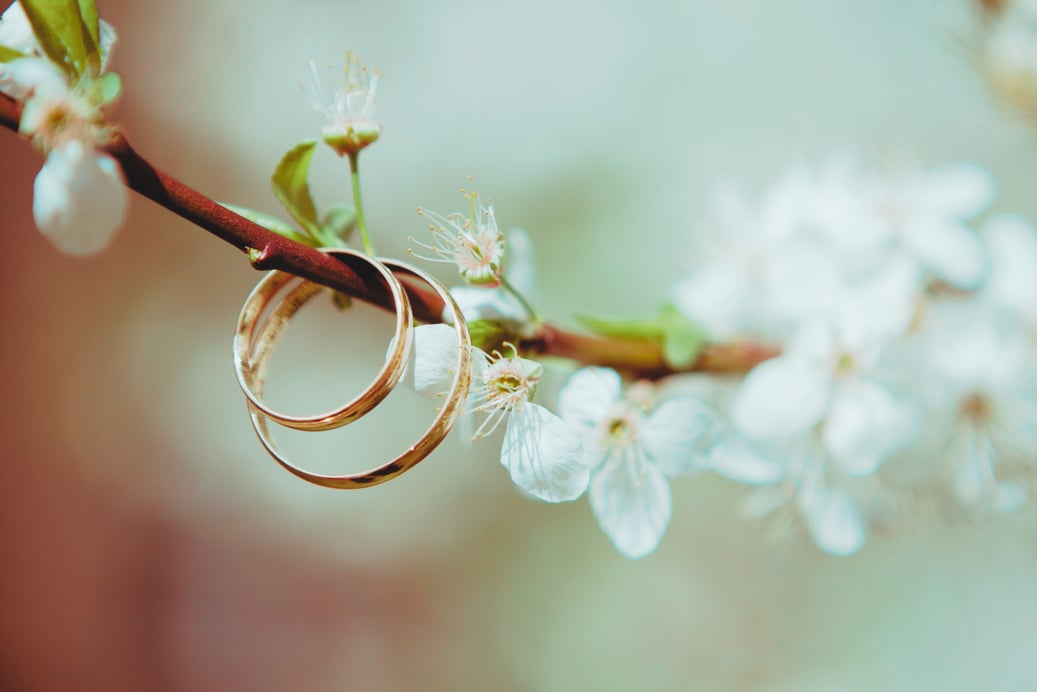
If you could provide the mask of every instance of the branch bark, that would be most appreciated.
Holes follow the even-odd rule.
[[[328,287],[387,310],[393,309],[387,288],[376,274],[364,264],[353,267],[334,257],[276,234],[227,209],[184,183],[155,167],[137,153],[123,135],[118,135],[103,149],[121,165],[128,187],[251,256],[251,264],[258,270],[281,270]],[[532,343],[541,353],[575,360],[587,364],[611,367],[636,377],[658,378],[676,372],[663,360],[661,347],[654,342],[630,339],[593,337],[569,332],[547,324]],[[698,360],[684,371],[744,372],[763,360],[777,355],[777,349],[749,342],[708,345]],[[432,291],[405,283],[417,319],[427,322],[440,322],[444,303]],[[21,104],[0,93],[0,125],[17,133],[21,114]]]

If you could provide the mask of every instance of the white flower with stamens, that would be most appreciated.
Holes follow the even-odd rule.
[[[476,348],[473,384],[469,397],[472,413],[485,416],[472,438],[479,439],[492,433],[507,419],[500,461],[509,471],[513,482],[533,497],[550,502],[570,501],[579,497],[587,487],[589,475],[578,436],[562,419],[542,406],[531,402],[544,369],[539,363],[519,356],[513,351],[511,357],[496,353],[491,357]]]
[[[934,391],[933,409],[942,412],[950,425],[936,459],[949,474],[953,492],[963,507],[975,513],[1012,511],[1025,503],[1027,492],[1018,477],[1032,474],[1037,456],[1037,369],[1031,340],[1016,321],[990,310],[989,305],[979,304],[947,304],[933,310],[924,335],[928,365],[942,387]]]
[[[429,228],[433,241],[431,245],[415,241],[419,246],[432,252],[432,256],[416,255],[426,260],[450,263],[456,266],[461,277],[469,284],[484,287],[495,287],[501,284],[504,264],[505,237],[497,225],[492,204],[484,205],[476,193],[466,193],[470,202],[470,211],[467,216],[459,212],[452,213],[446,216],[420,208],[418,214],[430,220]]]
[[[531,319],[527,310],[511,291],[503,287],[473,286],[452,287],[450,291],[467,321],[488,320],[523,322]],[[527,232],[519,227],[506,232],[506,253],[503,272],[510,286],[532,304],[536,305],[538,301],[538,281],[532,240]]]
[[[667,476],[684,476],[698,468],[702,457],[694,443],[710,428],[711,420],[706,408],[694,399],[672,399],[655,406],[653,386],[646,383],[636,384],[623,396],[621,379],[615,370],[590,366],[572,374],[559,396],[560,416],[581,433],[591,469],[589,497],[592,510],[602,529],[620,552],[630,558],[644,557],[656,549],[669,523],[672,512],[672,501]]]
[[[345,86],[337,89],[333,95],[329,93],[314,61],[309,61],[306,74],[302,82],[303,91],[312,108],[324,117],[328,123],[322,128],[322,139],[339,155],[353,155],[379,138],[382,126],[374,119],[375,97],[379,74],[375,71],[370,72],[360,65],[358,58],[354,54],[346,52]],[[333,78],[329,75],[329,83]]]
[[[579,437],[564,421],[544,407],[532,402],[543,371],[539,363],[519,356],[513,350],[510,356],[495,353],[492,357],[473,346],[473,374],[465,418],[482,417],[471,439],[478,440],[489,436],[503,424],[505,429],[500,461],[509,471],[513,482],[529,495],[548,502],[559,502],[577,499],[587,487],[589,474]],[[458,344],[453,328],[442,324],[421,326],[415,329],[415,351],[404,381],[419,393],[438,400],[447,391],[454,376]]]
[[[99,149],[110,137],[97,90],[91,80],[82,77],[74,86],[69,84],[67,76],[54,64],[41,58],[21,58],[8,63],[5,76],[14,91],[26,98],[19,130],[48,156],[35,182],[33,210],[37,226],[61,251],[82,256],[97,252],[104,248],[123,219],[128,199],[120,168],[114,159]]]
[[[877,377],[879,360],[888,344],[905,333],[913,317],[917,276],[908,264],[894,265],[866,285],[849,289],[840,301],[840,309],[833,323],[816,322],[805,325],[786,347],[782,355],[758,365],[746,377],[732,402],[731,411],[736,430],[752,440],[765,441],[792,437],[818,428],[827,453],[850,475],[866,475],[874,472],[883,459],[903,444],[912,431],[910,410],[906,401],[897,396]]]

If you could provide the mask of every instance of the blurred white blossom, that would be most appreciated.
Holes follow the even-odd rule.
[[[685,476],[702,465],[702,455],[694,443],[707,432],[711,422],[710,415],[701,403],[689,398],[670,399],[656,405],[654,387],[644,381],[631,386],[624,396],[620,376],[612,368],[588,367],[573,373],[559,395],[559,411],[563,419],[580,432],[592,471],[589,492],[590,505],[602,529],[622,554],[630,558],[644,557],[656,549],[669,524],[672,512],[672,500],[667,476]]]

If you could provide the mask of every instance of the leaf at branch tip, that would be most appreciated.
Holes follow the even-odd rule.
[[[309,167],[316,144],[316,140],[306,140],[296,145],[285,153],[275,169],[271,182],[274,194],[295,221],[314,238],[320,237],[320,226],[315,205],[309,190],[308,181]]]
[[[100,44],[99,31],[99,16],[94,0],[78,0],[78,4],[80,13],[81,20],[88,34],[99,57],[99,48]]]
[[[288,224],[277,218],[259,211],[227,203],[220,202],[221,206],[281,236],[311,247],[318,247],[319,243],[314,239],[300,232]]]
[[[664,361],[672,367],[685,367],[693,363],[698,357],[709,336],[701,326],[687,319],[681,312],[671,305],[665,305],[656,317],[645,319],[615,319],[576,314],[576,318],[585,328],[604,336],[656,342],[662,347]]]
[[[356,220],[355,209],[349,205],[335,205],[327,209],[322,219],[321,226],[325,237],[337,238],[347,243],[355,228]]]
[[[6,63],[23,57],[27,57],[26,55],[12,48],[6,46],[0,45],[0,63]]]
[[[63,68],[74,81],[85,72],[89,63],[99,64],[99,52],[96,41],[85,23],[78,0],[20,0],[22,6],[43,52],[52,61]]]

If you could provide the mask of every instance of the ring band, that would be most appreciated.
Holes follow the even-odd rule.
[[[457,359],[448,395],[425,433],[405,451],[385,464],[359,473],[340,475],[317,474],[298,467],[282,455],[270,435],[267,416],[250,402],[250,417],[259,439],[269,454],[284,468],[299,478],[320,486],[338,489],[354,489],[374,486],[389,481],[412,468],[431,453],[445,438],[461,414],[470,384],[472,368],[472,352],[470,338],[466,323],[460,309],[445,287],[429,275],[411,265],[384,258],[384,265],[397,272],[411,275],[428,284],[441,297],[452,316],[458,343]],[[255,357],[256,389],[262,391],[266,365],[276,334],[263,334]],[[302,304],[291,296],[276,309],[276,317],[287,319]],[[262,330],[278,329],[273,314]]]
[[[261,397],[261,386],[257,386],[257,364],[254,358],[256,331],[261,315],[273,301],[278,292],[298,278],[290,274],[278,271],[271,272],[260,281],[246,299],[238,319],[234,341],[234,363],[238,382],[250,405],[281,425],[298,430],[313,431],[331,430],[347,424],[363,416],[385,399],[402,377],[412,348],[413,334],[413,316],[410,303],[400,282],[382,262],[347,247],[322,250],[332,255],[365,262],[376,271],[392,295],[396,313],[395,337],[384,364],[369,386],[352,400],[337,409],[314,415],[305,416],[284,414],[269,406]],[[285,326],[289,317],[315,295],[323,290],[321,286],[307,281],[294,291],[290,299],[295,307],[289,311],[281,310],[279,315],[271,315],[264,326],[263,331],[273,334],[267,338],[275,340]]]

